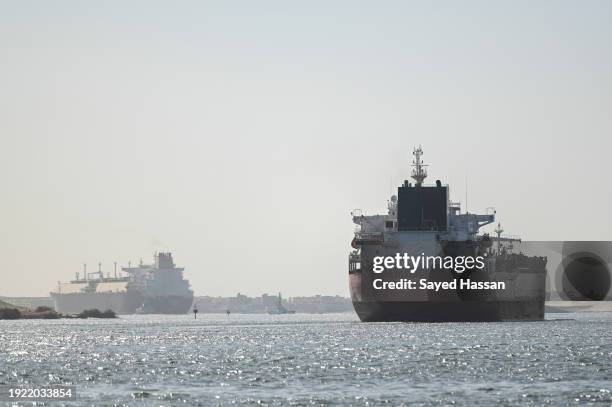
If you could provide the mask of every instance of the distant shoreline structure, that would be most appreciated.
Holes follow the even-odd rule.
[[[240,314],[267,314],[278,308],[278,296],[265,294],[255,297],[250,297],[239,293],[234,297],[211,296],[195,296],[193,305],[198,309],[199,313],[215,313],[226,314],[228,309],[233,313]],[[300,313],[334,313],[353,312],[352,304],[350,298],[341,296],[315,295],[286,298],[282,298],[282,305],[288,309]],[[51,297],[0,297],[1,300],[20,306],[34,308],[41,306],[48,306],[53,307],[53,301]]]
[[[226,314],[228,309],[234,314],[265,314],[269,313],[263,305],[264,298],[270,298],[276,301],[278,297],[265,294],[259,297],[250,297],[239,294],[234,297],[195,296],[194,303],[201,314]],[[354,312],[351,302],[349,297],[315,295],[289,298],[288,300],[283,299],[283,304],[298,313],[320,314]],[[592,301],[552,301],[546,301],[546,313],[585,312],[612,312],[612,302]],[[9,303],[19,308],[28,308],[35,309],[41,306],[53,306],[53,301],[51,297],[0,297],[0,301]]]
[[[279,307],[279,295],[274,295],[264,294],[258,297],[251,297],[238,293],[235,297],[230,297],[196,296],[194,300],[194,304],[201,313],[226,313],[228,309],[232,313],[253,314],[277,314]],[[352,303],[349,297],[318,295],[312,296],[302,296],[298,297],[282,298],[280,302],[280,306],[292,312],[317,314],[324,313],[341,313],[353,311]]]
[[[106,319],[111,318],[117,318],[117,314],[111,310],[106,310],[102,311],[98,309],[93,309],[85,310],[77,314],[63,314],[56,311],[53,307],[47,306],[38,306],[35,308],[24,307],[9,303],[3,300],[0,300],[0,320],[42,319],[71,319],[102,318]]]

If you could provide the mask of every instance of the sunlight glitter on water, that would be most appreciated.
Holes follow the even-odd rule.
[[[604,313],[563,314],[564,319],[525,323],[450,323],[446,324],[360,323],[353,314],[303,315],[227,315],[177,316],[147,315],[124,316],[116,320],[42,320],[0,321],[0,383],[75,384],[79,395],[78,403],[166,405],[255,404],[281,405],[292,404],[372,405],[414,403],[425,405],[455,404],[484,405],[499,403],[527,405],[612,402],[612,314]]]

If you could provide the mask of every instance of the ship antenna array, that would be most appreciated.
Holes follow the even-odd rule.
[[[498,222],[498,224],[495,230],[494,231],[497,235],[497,249],[499,255],[501,252],[501,235],[504,231],[504,230],[501,226],[500,222]]]
[[[411,177],[415,180],[417,186],[422,185],[424,180],[427,176],[427,172],[425,168],[427,165],[422,162],[421,157],[423,153],[422,147],[419,144],[419,147],[413,150],[413,154],[415,157],[412,164],[413,168]]]

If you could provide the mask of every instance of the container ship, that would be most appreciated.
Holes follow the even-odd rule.
[[[106,275],[102,272],[100,264],[97,272],[88,273],[85,265],[82,278],[77,272],[75,280],[63,283],[58,283],[57,291],[49,293],[53,299],[56,311],[63,313],[78,313],[88,309],[112,310],[119,314],[149,313],[162,314],[183,314],[189,311],[193,302],[193,292],[189,287],[189,282],[183,276],[183,269],[175,266],[171,253],[155,253],[153,264],[145,264],[141,263],[136,267],[127,266],[121,269],[123,275],[117,276],[116,265],[114,276]]]
[[[414,148],[412,177],[414,184],[406,180],[388,202],[388,213],[366,216],[359,210],[352,211],[352,219],[356,226],[348,261],[349,286],[354,309],[362,321],[411,321],[434,322],[457,321],[499,321],[542,320],[545,312],[546,256],[526,256],[520,250],[521,239],[514,237],[504,237],[499,222],[493,236],[478,231],[484,226],[495,222],[496,212],[492,210],[485,214],[462,213],[460,204],[449,201],[449,187],[438,180],[434,185],[424,185],[427,175],[426,166],[422,160],[422,147]],[[402,273],[392,269],[376,273],[373,269],[376,257],[395,257],[406,253],[423,257],[438,257],[456,259],[469,256],[482,258],[481,268],[472,265],[459,273],[454,270],[423,268],[414,273]],[[422,278],[429,282],[450,284],[451,289],[439,290],[427,287],[420,289],[380,289],[380,281],[407,284],[411,279],[417,288]],[[481,288],[487,284],[505,289],[469,289],[464,287],[475,283]]]

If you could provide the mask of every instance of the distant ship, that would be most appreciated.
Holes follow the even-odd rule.
[[[288,314],[295,314],[296,310],[288,310],[282,303],[282,297],[280,291],[277,298],[277,301],[274,308],[270,309],[267,313],[273,315]]]
[[[176,268],[171,253],[155,253],[154,258],[154,264],[149,265],[141,264],[137,267],[122,267],[123,276],[117,276],[115,266],[115,274],[112,278],[109,274],[105,277],[99,265],[98,271],[88,274],[85,266],[83,278],[79,278],[79,273],[76,274],[76,279],[65,283],[58,283],[57,291],[51,293],[57,311],[61,313],[78,313],[84,310],[96,308],[102,310],[110,309],[119,314],[148,313],[163,314],[180,314],[187,313],[191,308],[194,296],[188,281],[183,276],[183,268]]]
[[[412,176],[416,184],[404,181],[389,201],[387,214],[364,216],[359,209],[352,212],[353,221],[357,226],[352,243],[353,250],[349,255],[349,281],[351,298],[356,312],[362,321],[491,321],[540,320],[544,318],[544,309],[547,257],[529,256],[513,250],[522,242],[517,238],[503,237],[500,223],[495,231],[497,237],[479,233],[480,228],[495,221],[495,211],[482,215],[467,212],[461,213],[460,204],[449,201],[449,189],[437,180],[435,185],[424,185],[427,173],[421,157],[423,152],[421,147],[415,149]],[[376,274],[373,269],[375,257],[395,257],[399,252],[420,256],[442,257],[454,259],[479,256],[484,266],[478,269],[473,266],[458,274],[456,270],[436,269],[425,269],[413,274],[394,271]],[[504,282],[504,290],[487,290],[459,288],[436,291],[427,287],[420,289],[381,290],[375,286],[383,275],[387,281],[400,282],[411,280],[416,284],[425,276],[429,282],[455,282],[457,287],[474,282],[487,284]]]

